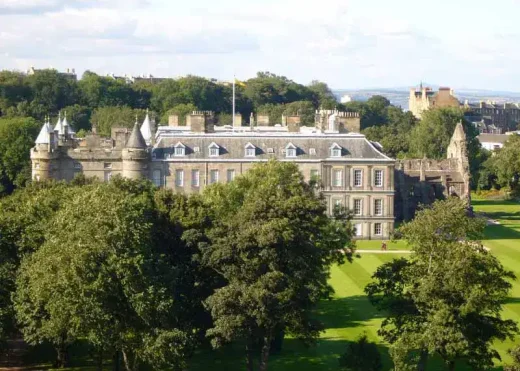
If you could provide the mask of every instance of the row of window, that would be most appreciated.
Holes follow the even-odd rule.
[[[333,169],[333,176],[332,185],[336,187],[342,187],[344,178],[343,177],[343,169]],[[359,187],[363,186],[363,170],[359,169],[354,169],[353,176],[353,184],[355,187]],[[373,184],[377,187],[383,187],[383,170],[374,170],[373,174],[374,174],[373,180],[374,180]]]
[[[288,158],[295,158],[298,154],[298,147],[291,143],[289,143],[281,152]],[[182,157],[187,155],[187,147],[183,143],[179,142],[173,147],[173,157]],[[255,157],[258,153],[257,147],[249,142],[244,147],[244,157]],[[218,157],[221,153],[221,147],[213,141],[208,147],[209,157]],[[335,143],[329,148],[330,152],[330,157],[342,157],[342,147]],[[316,148],[309,148],[309,155],[316,155]],[[275,154],[274,148],[267,148],[267,154]],[[194,153],[200,153],[200,147],[197,146],[192,148]],[[153,155],[155,158],[155,153]]]
[[[363,200],[361,199],[354,199],[353,202],[353,211],[355,216],[362,216],[363,214]],[[381,199],[374,199],[373,209],[375,217],[376,216],[383,216],[383,200]],[[340,199],[336,199],[338,200],[335,200],[335,205],[338,206],[342,206],[342,202]]]
[[[378,236],[382,236],[383,232],[382,223],[374,223],[373,226],[373,235]],[[354,225],[354,230],[356,238],[357,237],[363,237],[363,230],[362,226],[364,226],[360,223]]]
[[[175,169],[175,187],[185,187],[185,175],[183,169]],[[200,187],[200,170],[196,169],[191,169],[191,187]],[[218,182],[220,178],[220,171],[217,169],[213,169],[209,171],[209,175],[208,184],[212,184]],[[152,179],[153,183],[157,186],[163,186],[162,174],[161,170],[154,170],[152,175]],[[233,181],[236,173],[234,169],[226,169],[226,178],[227,182]]]

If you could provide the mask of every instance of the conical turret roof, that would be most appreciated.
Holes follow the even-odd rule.
[[[152,139],[152,133],[151,122],[149,116],[148,110],[147,110],[145,118],[141,126],[140,131],[142,135],[142,136],[147,144],[150,144]]]
[[[65,131],[65,127],[68,126],[68,133],[71,134],[75,134],[74,130],[73,129],[69,124],[67,120],[67,115],[65,111],[64,116],[64,120],[63,118],[62,123],[63,131]]]
[[[63,122],[61,119],[61,113],[60,111],[58,118],[58,120],[55,126],[54,127],[54,131],[57,131],[59,135],[64,135],[64,127]]]
[[[139,128],[139,125],[137,121],[136,121],[133,128],[132,132],[126,144],[126,148],[146,148],[147,146],[146,142]]]
[[[35,142],[35,144],[50,144],[51,139],[50,137],[50,133],[52,133],[53,129],[51,125],[47,120],[43,125],[37,138]]]

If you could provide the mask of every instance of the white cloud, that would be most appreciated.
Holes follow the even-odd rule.
[[[468,27],[472,32],[461,32],[465,28],[459,23],[445,23],[413,9],[414,0],[403,0],[402,10],[395,4],[372,0],[323,0],[316,2],[303,2],[299,0],[265,0],[248,3],[235,0],[194,0],[182,3],[160,0],[0,0],[0,60],[3,67],[24,69],[31,65],[46,67],[51,64],[58,68],[74,67],[78,70],[90,69],[118,73],[148,73],[171,76],[189,73],[224,78],[234,73],[245,79],[259,70],[270,70],[304,82],[319,78],[336,87],[388,86],[412,84],[421,80],[451,85],[486,73],[482,68],[489,68],[489,81],[504,86],[520,82],[512,73],[510,61],[520,61],[519,52],[512,47],[517,39],[516,29],[503,21],[496,36],[484,29]],[[479,21],[468,14],[472,26]]]

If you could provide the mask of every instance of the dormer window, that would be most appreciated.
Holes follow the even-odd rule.
[[[218,157],[220,153],[220,147],[214,142],[212,142],[209,146],[209,156],[212,157]]]
[[[180,142],[178,142],[174,147],[174,156],[176,157],[180,157],[185,156],[186,149],[185,145]]]
[[[286,157],[289,158],[295,158],[297,153],[297,149],[296,146],[291,143],[289,143],[286,147]]]
[[[245,147],[245,157],[255,157],[256,155],[256,148],[253,144],[249,143],[247,143]]]
[[[341,157],[342,148],[336,143],[334,143],[330,148],[330,156],[333,157]]]

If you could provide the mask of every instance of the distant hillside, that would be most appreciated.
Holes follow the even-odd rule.
[[[398,87],[398,88],[367,89],[357,90],[339,89],[333,91],[339,101],[343,95],[347,95],[351,96],[353,100],[360,101],[365,101],[375,95],[381,95],[389,99],[393,105],[402,107],[403,109],[408,110],[409,88]],[[462,103],[466,100],[471,102],[488,101],[486,100],[495,101],[498,103],[511,102],[520,102],[520,92],[511,92],[471,89],[455,89],[455,95]],[[437,85],[425,85],[426,86],[430,86],[435,90],[439,89]]]

